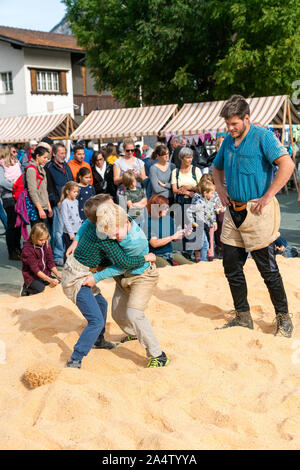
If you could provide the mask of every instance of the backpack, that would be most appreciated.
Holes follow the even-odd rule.
[[[36,171],[36,179],[38,183],[37,189],[38,187],[38,190],[40,186],[43,179],[43,178],[39,173],[37,168],[33,165],[28,165],[25,169],[25,170],[17,179],[14,183],[12,189],[12,195],[16,202],[18,198],[25,188],[26,186],[25,180],[26,170],[31,167],[35,169]]]

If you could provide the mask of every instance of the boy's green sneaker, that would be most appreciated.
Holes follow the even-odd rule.
[[[170,360],[169,360],[164,352],[161,352],[163,353],[159,356],[155,358],[151,358],[148,363],[147,368],[162,367],[166,366],[169,364]]]
[[[130,341],[136,340],[139,338],[132,336],[127,336],[121,340],[120,343],[124,343]]]

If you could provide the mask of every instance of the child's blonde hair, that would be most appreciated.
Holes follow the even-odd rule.
[[[127,215],[123,208],[118,205],[114,203],[107,202],[99,205],[96,212],[97,220],[96,224],[98,232],[108,234],[114,233],[116,229],[124,227],[128,220]]]
[[[201,178],[197,184],[197,192],[203,195],[203,188],[202,190],[203,184],[205,184],[207,182],[212,183],[210,184],[214,185],[214,181],[212,175],[210,174],[203,174]]]
[[[5,167],[7,167],[7,168],[16,164],[18,160],[17,157],[11,155],[10,150],[11,149],[7,146],[2,146],[4,147],[0,147],[0,160],[3,160]]]
[[[86,216],[91,222],[96,224],[97,220],[97,214],[96,216],[97,209],[101,203],[102,204],[108,202],[111,204],[113,200],[112,196],[109,194],[99,194],[90,198],[85,202],[84,207],[84,212]]]
[[[76,187],[78,188],[79,186],[77,182],[73,181],[68,181],[62,189],[61,197],[60,202],[67,198],[68,194],[67,195],[68,191],[69,191]]]
[[[207,193],[211,191],[215,191],[215,187],[214,183],[207,179],[199,182],[199,191],[201,195],[204,195],[204,193]]]
[[[29,238],[33,245],[36,245],[38,240],[45,236],[47,236],[47,240],[46,243],[48,246],[48,241],[50,237],[50,234],[47,227],[45,223],[37,223],[32,227]]]
[[[124,186],[128,189],[130,189],[136,179],[136,178],[134,174],[133,170],[129,170],[125,172],[122,177],[122,182]]]

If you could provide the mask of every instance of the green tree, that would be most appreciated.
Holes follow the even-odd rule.
[[[130,106],[139,104],[139,90],[141,86],[144,104],[159,104],[192,102],[227,98],[234,93],[241,93],[247,96],[260,96],[293,93],[292,82],[300,78],[299,55],[300,50],[299,19],[300,11],[299,0],[285,0],[284,4],[278,0],[140,0],[63,0],[68,10],[68,16],[74,35],[87,54],[87,63],[101,89],[110,88],[116,98]]]

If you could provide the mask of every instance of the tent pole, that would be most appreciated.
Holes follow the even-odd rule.
[[[282,124],[282,136],[281,141],[282,145],[284,145],[284,141],[285,127],[286,122],[287,108],[287,96],[284,103],[283,121]],[[287,183],[284,187],[285,193],[288,194],[288,190]]]
[[[70,120],[70,116],[68,113],[67,118],[66,133],[66,140],[69,140],[69,130]]]
[[[296,190],[298,191],[298,187],[296,171],[296,167],[295,150],[293,139],[292,124],[291,114],[290,103],[288,99],[288,106],[287,104],[289,126],[289,130],[291,142],[292,150],[292,158],[295,165],[295,169],[293,171],[293,177]]]
[[[74,132],[74,128],[73,121],[72,117],[69,115],[70,117],[70,122],[72,134]]]

